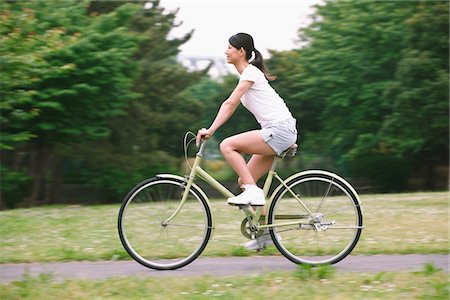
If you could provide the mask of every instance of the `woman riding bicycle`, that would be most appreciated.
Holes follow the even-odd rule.
[[[222,125],[229,119],[241,102],[254,116],[261,126],[261,130],[255,130],[242,133],[226,138],[220,145],[221,153],[239,177],[238,181],[239,185],[244,191],[236,197],[228,198],[227,203],[234,205],[247,205],[262,206],[266,204],[263,190],[256,185],[257,180],[268,172],[272,164],[274,157],[290,147],[296,142],[297,138],[296,122],[284,101],[270,85],[267,81],[274,79],[267,72],[261,53],[255,49],[253,38],[249,34],[239,33],[230,37],[228,47],[226,51],[227,62],[234,65],[240,76],[239,82],[229,97],[222,104],[213,122],[209,128],[203,128],[198,131],[197,138],[197,144],[203,139],[209,139],[215,132]],[[252,154],[251,159],[247,163],[241,154]]]

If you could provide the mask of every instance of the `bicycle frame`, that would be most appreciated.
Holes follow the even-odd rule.
[[[202,141],[189,175],[186,178],[183,195],[179,205],[173,213],[165,222],[168,223],[180,212],[188,196],[190,188],[193,184],[196,177],[199,177],[227,198],[236,196],[235,195],[209,174],[200,166],[204,153],[205,141]],[[285,182],[275,171],[276,166],[278,159],[277,155],[273,161],[271,168],[268,173],[263,189],[264,195],[267,200],[266,207],[270,207],[272,197],[268,198],[269,190],[272,184],[273,178],[276,178],[296,199],[303,207],[306,210],[308,217],[312,217],[313,213],[308,208],[291,189],[287,186]],[[261,216],[262,208],[260,205],[254,210],[248,205],[243,205],[238,207],[243,210],[249,222],[250,227],[256,229],[263,229],[276,227],[275,225],[259,225],[259,221]],[[295,222],[279,223],[278,222],[277,227],[300,224],[299,220]],[[267,224],[267,213],[265,219],[265,224]]]

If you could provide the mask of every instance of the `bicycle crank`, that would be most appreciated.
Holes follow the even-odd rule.
[[[241,231],[244,237],[251,239],[259,237],[263,235],[264,231],[262,230],[258,230],[255,228],[251,228],[247,218],[244,218],[242,222],[241,223]],[[259,222],[257,222],[257,225],[259,225]]]

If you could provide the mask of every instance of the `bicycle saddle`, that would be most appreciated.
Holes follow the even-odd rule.
[[[294,144],[289,147],[289,148],[282,152],[279,156],[281,158],[283,158],[287,156],[295,156],[297,154],[298,146],[297,144]]]

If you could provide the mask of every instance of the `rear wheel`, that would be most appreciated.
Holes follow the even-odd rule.
[[[277,192],[269,208],[268,223],[278,225],[270,231],[275,245],[282,254],[295,263],[312,265],[331,264],[338,262],[344,258],[353,250],[359,239],[363,227],[361,208],[356,193],[345,180],[331,173],[321,171],[316,173],[309,172],[294,178],[285,184],[290,188],[284,187]],[[296,197],[310,210],[311,215],[296,198]]]
[[[190,263],[197,258],[206,247],[212,232],[212,218],[210,209],[206,200],[195,186],[189,190],[188,198],[179,212],[171,221],[165,222],[178,208],[185,188],[183,180],[170,178],[152,178],[141,183],[134,187],[125,198],[120,209],[118,219],[118,230],[121,241],[125,249],[134,260],[147,267],[160,270],[170,270],[182,267]]]

